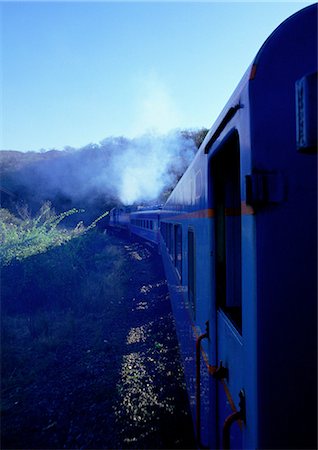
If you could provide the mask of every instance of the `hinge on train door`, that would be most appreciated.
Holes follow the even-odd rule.
[[[285,186],[284,179],[281,173],[277,172],[262,172],[258,173],[255,173],[245,176],[246,184],[246,204],[254,207],[257,206],[264,206],[268,204],[277,204],[283,202],[286,198],[286,191]]]
[[[240,397],[239,406],[240,420],[242,420],[245,424],[246,420],[246,406],[245,393],[243,389],[241,389],[239,393],[239,399]]]
[[[228,368],[223,366],[223,363],[221,359],[220,362],[219,366],[216,367],[212,374],[212,375],[215,379],[220,380],[224,379],[228,380],[229,373]]]

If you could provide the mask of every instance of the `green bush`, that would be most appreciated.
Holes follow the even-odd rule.
[[[98,221],[108,214],[108,211],[96,219],[89,227],[85,228],[82,222],[79,222],[75,228],[71,229],[65,227],[61,227],[60,224],[64,219],[72,215],[83,211],[75,208],[57,215],[52,207],[50,202],[45,202],[37,214],[33,219],[26,208],[19,208],[18,210],[20,217],[18,218],[6,209],[0,207],[0,246],[1,244],[0,257],[2,266],[9,264],[11,261],[16,260],[20,261],[30,256],[45,252],[49,249],[63,244],[74,238],[79,236],[95,227]]]

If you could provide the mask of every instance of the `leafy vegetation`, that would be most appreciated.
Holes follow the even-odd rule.
[[[111,241],[109,237],[93,228],[79,235],[72,230],[67,235],[67,241],[64,240],[64,229],[60,240],[53,239],[56,245],[52,247],[52,241],[47,249],[20,259],[14,258],[1,269],[1,343],[2,377],[1,381],[2,397],[1,413],[5,419],[5,436],[11,436],[10,426],[13,422],[23,436],[23,423],[28,421],[26,411],[34,415],[36,409],[30,398],[29,391],[34,389],[37,400],[37,407],[43,410],[41,417],[35,419],[37,426],[47,419],[47,413],[51,410],[50,395],[42,379],[53,373],[51,382],[59,393],[60,368],[64,366],[66,375],[71,370],[77,370],[75,378],[82,375],[82,367],[86,368],[86,360],[90,355],[86,352],[87,346],[103,353],[106,348],[104,333],[105,321],[112,322],[117,320],[118,309],[113,307],[119,303],[126,285],[128,275],[125,270],[125,258],[123,247]],[[15,448],[22,448],[17,434],[17,444],[11,444]],[[13,217],[18,228],[24,221]],[[41,229],[40,222],[51,221],[43,218],[34,226]],[[51,409],[57,417],[60,410]],[[57,219],[52,213],[52,222],[56,223]],[[45,439],[53,439],[48,432]],[[68,415],[67,405],[63,414]],[[68,239],[72,234],[77,239]],[[16,431],[11,434],[15,440]],[[87,376],[87,385],[91,378]],[[62,239],[63,245],[58,244]]]
[[[10,211],[4,208],[0,208],[0,241],[1,247],[0,251],[1,265],[8,265],[12,260],[22,260],[33,255],[45,252],[49,249],[63,244],[95,227],[98,222],[108,214],[108,212],[103,214],[88,227],[85,227],[81,221],[72,229],[59,226],[64,219],[82,211],[75,208],[59,214],[56,214],[50,202],[46,201],[33,219],[26,206],[18,208],[20,218],[15,216]]]

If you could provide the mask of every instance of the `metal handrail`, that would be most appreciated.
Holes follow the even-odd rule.
[[[223,450],[230,450],[230,430],[233,423],[237,421],[241,421],[245,423],[246,419],[246,418],[245,395],[243,390],[241,390],[239,394],[240,400],[239,404],[240,410],[234,412],[228,416],[225,420],[223,425],[222,436],[222,446]]]
[[[201,344],[201,340],[209,338],[209,323],[207,320],[206,325],[206,329],[205,333],[201,334],[196,340],[196,434],[198,443],[200,448],[205,448],[201,441],[201,377],[200,364]]]

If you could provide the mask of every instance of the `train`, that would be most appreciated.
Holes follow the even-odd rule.
[[[221,449],[294,449],[317,448],[317,3],[301,10],[284,21],[266,40],[201,145],[192,162],[162,207],[149,210],[135,208],[133,212],[115,208],[110,215],[110,227],[124,226],[132,235],[152,242],[161,254],[168,284],[198,448]]]

